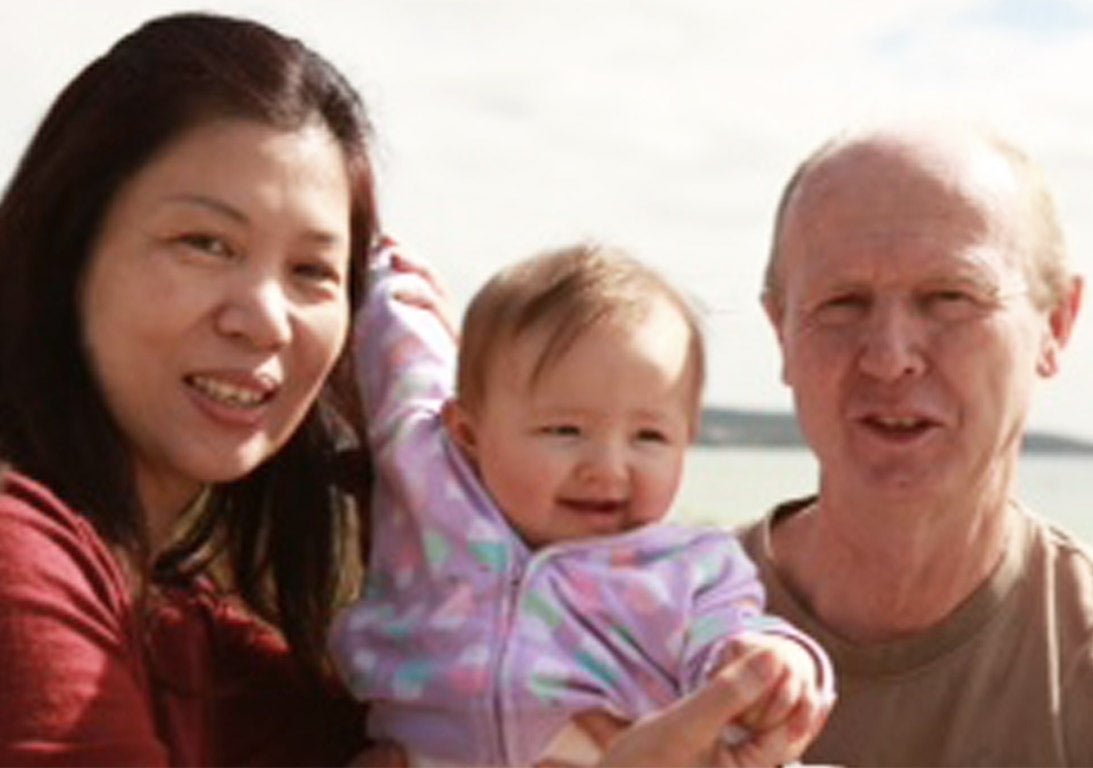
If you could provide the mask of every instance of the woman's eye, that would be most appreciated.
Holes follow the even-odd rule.
[[[217,236],[201,233],[189,233],[176,238],[178,242],[189,249],[216,256],[227,257],[233,255],[233,250],[224,239]]]
[[[341,283],[341,273],[328,263],[320,261],[310,261],[308,262],[302,262],[294,266],[293,271],[296,275],[310,282],[323,283],[329,282],[334,283]]]

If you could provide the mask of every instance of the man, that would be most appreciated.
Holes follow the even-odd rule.
[[[1013,499],[1021,440],[1036,379],[1054,375],[1080,305],[1081,281],[1069,273],[1052,203],[1037,171],[1020,151],[996,137],[968,129],[876,129],[843,136],[822,147],[799,168],[784,192],[776,221],[763,301],[782,350],[784,382],[793,390],[799,422],[821,466],[818,496],[784,504],[744,534],[768,590],[769,607],[820,641],[834,657],[840,696],[825,729],[805,754],[805,762],[883,765],[1056,765],[1093,763],[1093,562],[1088,551],[1063,532],[1033,515]]]

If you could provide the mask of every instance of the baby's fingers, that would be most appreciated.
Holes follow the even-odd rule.
[[[448,301],[448,293],[444,285],[433,270],[425,263],[408,256],[401,250],[396,249],[391,252],[391,265],[395,271],[415,274],[421,277],[437,295],[443,303]]]

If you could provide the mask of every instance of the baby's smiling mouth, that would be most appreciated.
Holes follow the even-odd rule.
[[[616,499],[560,499],[559,503],[563,506],[578,512],[598,514],[612,514],[624,511],[627,505],[626,500]]]

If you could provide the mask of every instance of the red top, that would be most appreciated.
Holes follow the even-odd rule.
[[[332,765],[345,763],[362,747],[364,728],[360,705],[309,680],[290,656],[282,637],[203,585],[166,591],[147,618],[142,642],[131,595],[119,563],[90,525],[38,484],[9,471],[0,498],[0,765]]]

